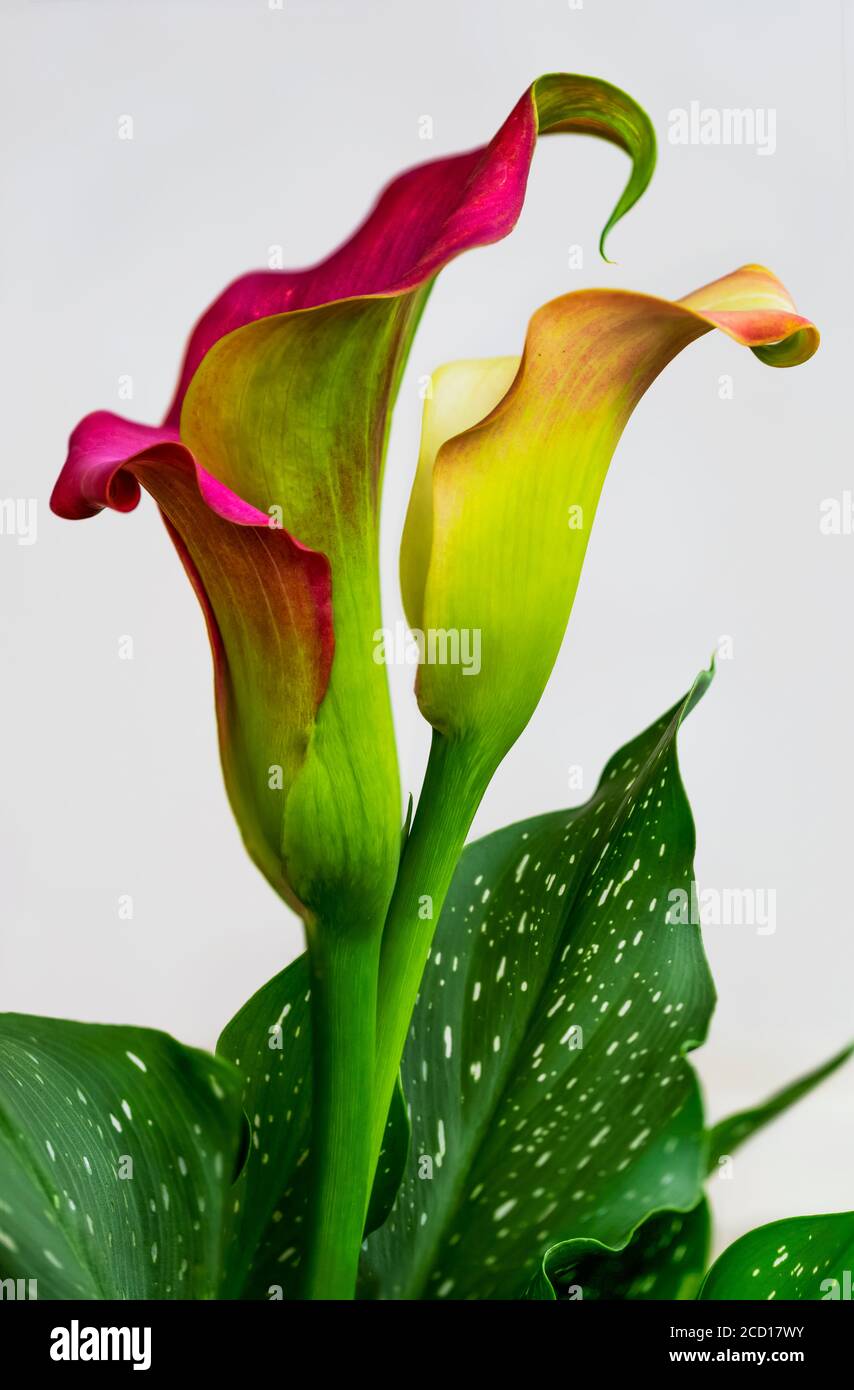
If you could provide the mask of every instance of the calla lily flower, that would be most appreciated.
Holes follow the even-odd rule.
[[[57,514],[74,519],[137,506],[141,487],[153,495],[204,609],[213,650],[220,747],[228,793],[249,852],[273,885],[310,920],[346,912],[348,929],[381,923],[396,872],[399,850],[400,792],[386,677],[372,657],[371,634],[381,625],[377,571],[379,495],[390,413],[414,330],[437,272],[458,253],[506,236],[519,216],[537,134],[572,130],[597,136],[622,147],[632,158],[632,173],[602,237],[637,200],[651,177],[656,147],[648,118],[625,93],[593,78],[551,75],[532,84],[488,146],[419,166],[393,180],[359,230],[333,254],[309,270],[252,273],[231,284],[202,317],[191,336],[174,399],[161,426],[136,425],[104,411],[87,416],[77,428],[51,503]]]
[[[425,403],[420,456],[402,541],[400,577],[409,625],[421,630],[480,631],[481,670],[475,679],[461,664],[427,663],[418,668],[417,690],[421,711],[439,733],[470,743],[473,756],[492,772],[521,733],[541,697],[559,650],[573,604],[600,492],[619,438],[635,406],[660,372],[685,346],[716,327],[771,366],[792,366],[807,360],[819,345],[816,327],[797,313],[786,290],[769,270],[751,264],[675,302],[624,291],[592,289],[568,294],[543,306],[530,321],[523,356],[453,363],[433,375],[433,398]]]
[[[619,438],[635,406],[664,367],[688,344],[716,327],[771,366],[795,366],[814,354],[820,337],[812,322],[798,314],[786,290],[769,270],[751,264],[675,302],[619,290],[593,289],[570,293],[541,307],[530,321],[523,356],[453,363],[434,374],[432,399],[426,400],[420,455],[402,541],[400,578],[409,626],[424,633],[479,634],[479,671],[442,659],[420,665],[416,685],[420,709],[435,730],[427,771],[383,936],[378,1025],[380,1068],[374,1124],[374,1152],[378,1150],[400,1054],[438,915],[469,826],[490,778],[531,717],[548,680],[568,622],[602,485]],[[426,897],[433,906],[428,921],[418,907]],[[442,826],[441,845],[436,845],[432,827]]]
[[[381,625],[378,556],[380,490],[390,414],[416,326],[437,272],[458,253],[506,236],[519,216],[537,134],[573,130],[607,139],[630,154],[633,170],[602,237],[642,194],[654,167],[655,140],[648,118],[623,92],[595,79],[553,74],[532,84],[488,146],[414,168],[391,182],[362,226],[337,252],[307,271],[251,273],[230,286],[203,316],[191,337],[174,399],[161,427],[132,424],[102,411],[80,422],[51,501],[55,512],[73,519],[136,506],[143,486],[158,504],[205,613],[213,651],[219,737],[227,790],[249,852],[275,888],[304,915],[311,971],[313,1083],[311,1192],[304,1296],[352,1297],[373,1166],[369,1115],[374,1097],[379,946],[400,858],[400,788],[386,674],[374,659],[373,634]]]

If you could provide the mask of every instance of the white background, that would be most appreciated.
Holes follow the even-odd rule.
[[[551,296],[588,284],[616,284],[675,297],[749,260],[772,266],[824,333],[820,355],[797,371],[772,371],[719,335],[708,335],[668,369],[632,418],[607,482],[566,644],[537,715],[489,790],[475,832],[569,802],[568,766],[581,763],[589,792],[607,755],[683,693],[724,634],[735,651],[681,737],[683,771],[697,819],[699,885],[777,890],[777,933],[711,927],[706,942],[720,996],[710,1043],[698,1058],[713,1118],[759,1097],[843,1044],[852,1027],[852,570],[854,537],[820,534],[819,503],[851,487],[851,139],[845,123],[845,20],[836,0],[583,0],[431,0],[430,5],[322,0],[138,3],[5,3],[2,16],[3,250],[3,441],[0,495],[39,499],[37,544],[0,536],[3,863],[0,1008],[153,1025],[207,1047],[242,1001],[300,949],[300,931],[244,856],[222,789],[216,757],[209,653],[199,612],[152,504],[74,525],[51,517],[46,504],[71,425],[97,406],[156,422],[170,397],[184,339],[197,314],[235,273],[264,264],[276,243],[292,267],[314,261],[347,235],[385,181],[406,165],[487,141],[534,76],[555,69],[598,74],[629,90],[650,112],[660,137],[660,163],[649,192],[611,238],[612,268],[596,258],[596,238],[628,172],[623,154],[597,141],[555,136],[538,147],[522,221],[508,241],[461,258],[441,275],[420,330],[397,408],[387,472],[384,545],[388,623],[400,617],[395,555],[418,444],[418,377],[447,359],[518,352],[530,312]],[[775,1216],[854,1207],[854,1066],[742,1152],[731,1181],[713,1183],[720,1242]],[[777,152],[668,144],[668,112],[690,104],[777,109]],[[405,789],[417,789],[429,738],[409,692],[410,672],[393,673]],[[568,246],[584,246],[584,270],[568,269]],[[119,402],[118,377],[133,377],[134,401]],[[718,399],[720,374],[733,375],[734,400]],[[419,116],[434,118],[433,142],[418,140]],[[120,636],[133,636],[134,660],[118,660]],[[133,116],[134,140],[117,139],[121,116]],[[133,920],[118,918],[121,894],[133,895]]]

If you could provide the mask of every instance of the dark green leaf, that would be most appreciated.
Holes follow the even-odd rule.
[[[854,1211],[836,1214],[788,1218],[757,1228],[739,1239],[722,1254],[708,1274],[699,1296],[706,1300],[731,1300],[754,1299],[769,1301],[851,1299],[854,1264]]]
[[[541,816],[493,834],[465,850],[439,925],[404,1060],[403,1080],[412,1115],[413,1153],[390,1221],[368,1241],[371,1285],[384,1297],[516,1298],[525,1292],[546,1251],[561,1240],[583,1237],[613,1248],[623,1245],[640,1222],[658,1210],[691,1210],[701,1198],[705,1160],[702,1112],[696,1080],[684,1056],[704,1037],[715,998],[697,927],[672,920],[680,893],[691,899],[694,828],[677,767],[675,741],[680,722],[705,689],[711,676],[704,673],[689,697],[611,760],[592,799],[578,810]]]
[[[222,1270],[222,1227],[243,1134],[239,1079],[228,1064],[155,1031],[8,1014],[0,1016],[0,1277],[37,1281],[40,1299],[204,1299],[218,1296]]]

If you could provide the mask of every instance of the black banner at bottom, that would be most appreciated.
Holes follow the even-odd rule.
[[[397,1373],[408,1381],[420,1370],[432,1380],[454,1379],[475,1360],[480,1374],[495,1365],[505,1379],[513,1379],[507,1352],[541,1367],[544,1363],[571,1376],[584,1364],[602,1371],[684,1369],[699,1365],[749,1365],[762,1374],[781,1366],[795,1366],[813,1375],[846,1364],[854,1322],[851,1305],[837,1302],[714,1302],[430,1303],[325,1303],[36,1302],[0,1300],[0,1328],[4,1365],[60,1377],[143,1372],[150,1380],[179,1371],[240,1377],[269,1372],[278,1378],[311,1374],[312,1358],[325,1378],[339,1368],[369,1375],[372,1362],[384,1382]]]

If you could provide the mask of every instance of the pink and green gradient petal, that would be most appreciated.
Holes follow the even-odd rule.
[[[192,333],[166,423],[177,426],[188,385],[205,354],[221,337],[256,320],[340,300],[377,295],[402,295],[421,289],[457,254],[501,240],[514,228],[522,209],[537,135],[572,132],[599,137],[622,148],[632,159],[631,176],[600,237],[603,255],[607,234],[643,194],[654,171],[656,152],[654,131],[648,117],[625,92],[599,79],[568,74],[550,74],[539,78],[528,88],[491,141],[468,152],[420,164],[397,176],[384,190],[371,212],[350,238],[319,264],[299,271],[271,270],[250,273],[233,282],[206,311]]]
[[[76,492],[60,495],[59,503],[85,517],[104,504],[118,511],[130,511],[139,501],[140,485],[154,497],[204,612],[213,655],[215,696],[221,758],[229,797],[249,854],[277,891],[298,910],[304,910],[292,887],[282,841],[284,802],[303,765],[319,708],[327,688],[334,654],[330,571],[326,557],[305,547],[198,465],[190,451],[176,438],[164,439],[161,432],[102,413],[88,417],[72,436],[70,458],[86,460],[76,477]]]

